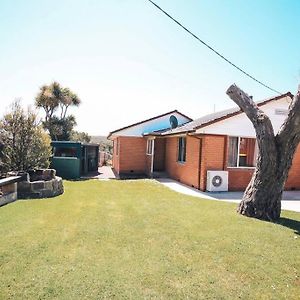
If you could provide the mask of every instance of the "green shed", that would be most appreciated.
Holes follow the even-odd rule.
[[[52,144],[53,153],[51,161],[51,168],[56,169],[57,175],[63,178],[68,179],[77,179],[91,172],[98,172],[99,154],[99,145],[95,144],[85,143],[69,141],[52,141],[51,146]]]

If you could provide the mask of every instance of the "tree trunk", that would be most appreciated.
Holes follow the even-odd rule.
[[[281,180],[279,183],[274,173],[274,169],[270,168],[269,170],[264,172],[259,168],[257,168],[244,194],[243,198],[238,207],[237,211],[241,214],[250,217],[254,217],[260,219],[271,221],[276,220],[280,217],[281,209],[281,202],[282,194],[284,187],[284,182]]]
[[[290,106],[289,114],[287,118],[276,136],[274,134],[273,128],[270,119],[257,106],[250,97],[236,86],[232,84],[227,91],[228,96],[245,112],[255,128],[259,151],[256,169],[240,203],[237,211],[243,215],[269,221],[274,221],[280,219],[282,195],[289,170],[291,166],[293,157],[300,140],[300,91],[294,98]]]

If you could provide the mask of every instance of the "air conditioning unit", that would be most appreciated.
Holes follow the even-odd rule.
[[[218,192],[224,191],[228,191],[228,172],[226,171],[213,171],[209,170],[208,172],[207,170],[207,185],[206,187],[207,191]]]

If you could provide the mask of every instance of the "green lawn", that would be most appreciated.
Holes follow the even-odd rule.
[[[235,213],[235,205],[227,203],[203,200],[178,194],[150,180],[128,181],[92,181],[65,182],[65,194],[54,199],[19,201],[0,208],[0,299],[92,299],[115,298],[130,299],[152,298],[167,299],[171,298],[216,299],[299,299],[300,291],[300,213],[286,212],[282,214],[281,225],[264,222],[240,216]]]

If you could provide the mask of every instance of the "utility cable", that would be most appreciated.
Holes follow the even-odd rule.
[[[152,4],[169,18],[191,35],[201,43],[209,49],[232,66],[241,72],[245,75],[261,85],[270,90],[281,95],[282,93],[272,88],[266,84],[257,79],[256,78],[245,71],[232,62],[219,52],[209,45],[188,29],[164,10],[161,7],[151,0],[147,0]]]

